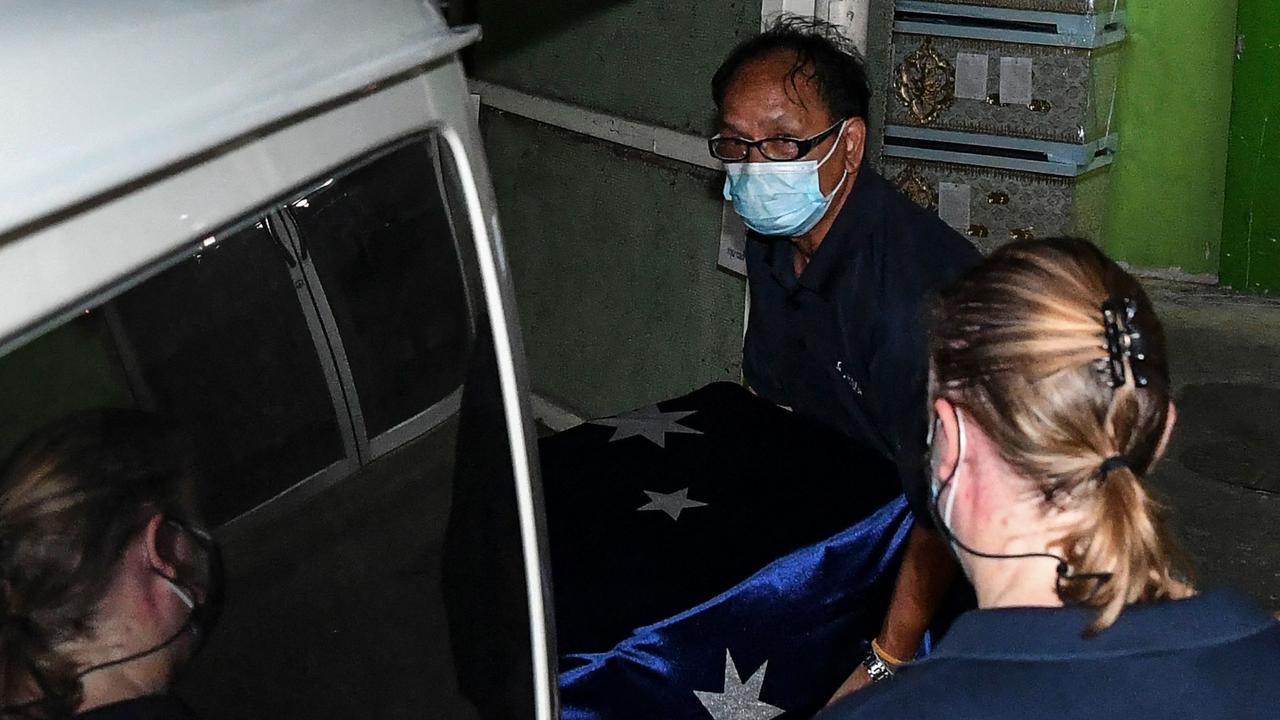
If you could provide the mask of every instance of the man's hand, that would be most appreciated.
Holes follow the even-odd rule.
[[[911,530],[888,611],[878,638],[881,648],[895,657],[907,660],[913,657],[933,617],[959,572],[959,565],[950,551],[947,543],[938,532],[918,525]]]
[[[844,682],[830,699],[827,703],[828,706],[849,695],[870,685],[872,681],[865,665],[860,663],[855,671]]]
[[[906,661],[913,656],[933,616],[958,572],[959,568],[946,543],[937,532],[917,526],[911,530],[889,609],[877,640],[883,651]],[[865,667],[861,664],[842,685],[828,703],[832,703],[871,684],[871,679]]]

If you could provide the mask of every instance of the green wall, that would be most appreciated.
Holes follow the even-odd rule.
[[[1276,90],[1280,64],[1280,4],[1275,0],[1239,0],[1239,31],[1243,37],[1244,51],[1236,64],[1226,186],[1227,192],[1223,226],[1221,277],[1223,283],[1242,290],[1269,293],[1280,292],[1280,204],[1277,200],[1277,190],[1280,186],[1280,93]],[[1277,126],[1270,126],[1270,117],[1278,117]]]
[[[1121,72],[1114,127],[1120,135],[1121,149],[1114,168],[1104,233],[1104,244],[1116,257],[1142,267],[1176,268],[1192,274],[1217,273],[1222,225],[1236,9],[1236,0],[1128,0],[1129,37]]]

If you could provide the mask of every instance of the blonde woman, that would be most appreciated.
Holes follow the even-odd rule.
[[[1274,718],[1280,705],[1280,627],[1271,616],[1226,591],[1198,595],[1188,579],[1159,508],[1148,493],[1146,480],[1165,448],[1175,421],[1163,331],[1139,283],[1088,242],[1048,239],[1006,245],[947,290],[938,301],[931,340],[932,506],[938,522],[976,590],[980,608],[961,617],[928,660],[890,670],[894,677],[836,705],[821,716],[826,719],[925,717],[950,718]]]
[[[210,622],[218,583],[216,551],[198,526],[191,481],[163,424],[135,411],[93,411],[53,424],[28,439],[0,471],[0,717],[96,720],[174,720],[191,717],[188,709],[165,693],[177,669],[184,664]]]

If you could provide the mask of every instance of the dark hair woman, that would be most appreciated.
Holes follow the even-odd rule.
[[[4,716],[44,718],[182,718],[190,715],[180,703],[163,695],[176,671],[191,654],[206,621],[215,585],[216,558],[207,534],[200,530],[191,481],[172,435],[159,421],[136,411],[92,411],[61,421],[37,432],[16,450],[0,472],[0,690]]]
[[[1196,595],[1145,481],[1166,447],[1175,418],[1163,331],[1146,294],[1136,280],[1087,241],[1047,239],[1006,245],[940,296],[930,343],[934,515],[976,590],[980,609],[962,616],[929,659],[903,668],[895,680],[854,695],[823,718],[943,717],[957,719],[1124,717],[1197,718],[1273,718],[1280,701],[1280,624],[1226,591]]]

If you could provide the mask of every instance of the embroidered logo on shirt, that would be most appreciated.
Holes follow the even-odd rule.
[[[854,392],[860,396],[864,395],[859,382],[844,372],[843,367],[843,361],[837,361],[835,366],[837,371],[848,384]]]

